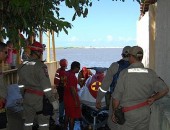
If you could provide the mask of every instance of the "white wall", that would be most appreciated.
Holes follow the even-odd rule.
[[[142,47],[144,51],[144,55],[143,60],[144,66],[155,70],[155,19],[156,5],[150,5],[149,10],[149,11],[145,13],[145,14],[137,23],[137,45],[141,46]]]
[[[137,45],[143,48],[144,54],[143,60],[142,61],[145,67],[149,67],[149,18],[148,11],[137,23]]]
[[[170,0],[159,0],[157,3],[156,21],[156,29],[155,46],[155,69],[159,76],[163,78],[168,85],[169,87],[170,85]]]

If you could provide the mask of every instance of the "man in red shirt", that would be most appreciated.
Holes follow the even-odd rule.
[[[66,86],[64,90],[64,99],[65,113],[65,117],[64,130],[67,130],[68,122],[69,124],[69,130],[73,130],[74,128],[74,123],[75,119],[79,119],[81,116],[80,102],[78,94],[78,90],[77,86],[78,82],[77,78],[75,74],[79,72],[80,68],[80,63],[76,61],[75,61],[71,63],[71,68],[67,73],[67,82]]]

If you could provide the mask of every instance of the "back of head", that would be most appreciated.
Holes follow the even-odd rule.
[[[42,44],[39,42],[35,42],[30,46],[30,50],[33,51],[34,51],[38,52],[43,53],[43,44]]]
[[[6,60],[8,54],[7,49],[7,45],[5,43],[1,42],[0,43],[0,55],[1,53],[0,58],[0,63],[5,60]]]
[[[125,46],[122,51],[122,57],[124,58],[129,56],[129,52],[131,48],[130,46]]]
[[[30,55],[36,59],[39,58],[37,59],[41,59],[44,49],[43,48],[43,44],[42,44],[39,42],[34,42],[30,47],[31,52]]]
[[[130,49],[129,54],[135,57],[138,61],[142,61],[143,57],[143,49],[139,46],[134,46]]]
[[[71,68],[72,70],[76,68],[80,68],[80,63],[76,61],[73,61],[71,65]]]
[[[2,52],[7,46],[5,43],[1,42],[0,43],[0,52]]]
[[[68,61],[65,59],[61,59],[59,63],[60,65],[60,67],[65,67],[65,69],[68,65]]]
[[[13,44],[11,41],[7,41],[6,43],[8,47],[9,46]]]

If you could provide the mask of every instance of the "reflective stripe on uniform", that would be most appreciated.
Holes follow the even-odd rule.
[[[25,61],[21,64],[25,64],[29,62],[28,61]]]
[[[25,61],[24,61],[23,64],[30,65],[35,65],[37,63],[32,61],[31,62]]]
[[[103,88],[99,87],[99,90],[104,93],[108,92],[107,91],[102,89]]]
[[[59,77],[55,77],[55,78],[60,80],[60,78]]]
[[[18,85],[19,89],[20,88],[26,87],[23,85]]]
[[[52,88],[48,88],[43,90],[45,92],[47,92],[52,90]]]
[[[50,125],[48,124],[39,124],[40,127],[44,127]]]
[[[33,123],[26,123],[23,125],[28,126],[33,126]]]
[[[130,68],[132,69],[128,69],[128,73],[148,73],[148,70],[144,68]]]

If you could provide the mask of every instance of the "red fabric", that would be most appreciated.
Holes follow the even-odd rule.
[[[85,78],[85,82],[89,77],[91,75],[90,70],[89,70],[85,67],[83,67],[82,70],[83,77]]]
[[[15,49],[14,48],[12,53],[14,54],[17,54],[17,50]]]
[[[64,90],[64,99],[65,111],[66,115],[72,118],[80,118],[81,116],[80,99],[79,101],[78,93],[77,84],[78,82],[74,72],[70,71],[68,71],[67,74],[67,82],[66,86]],[[74,87],[76,91],[76,99],[79,105],[78,106],[77,108],[75,101],[75,100],[72,95],[71,92],[71,87]]]
[[[104,77],[104,74],[102,73],[98,73],[100,74],[96,74],[92,77],[91,82],[88,87],[90,94],[96,99],[99,87],[101,86],[102,81]]]
[[[35,90],[27,88],[28,89],[25,89],[26,94],[27,93],[31,93],[39,96],[43,96],[44,94],[44,92],[37,90]]]
[[[10,64],[12,63],[12,48],[9,47],[8,50],[8,55],[6,61],[9,65]]]
[[[67,79],[66,75],[66,71],[61,69],[60,67],[56,72],[54,79],[54,83],[56,86],[60,86],[60,84],[63,84],[61,86],[66,86]]]
[[[123,107],[122,111],[125,112],[126,112],[137,109],[144,106],[148,105],[148,102],[146,101],[141,103],[140,103],[136,105],[128,107]]]
[[[5,108],[5,100],[0,98],[0,109]]]

